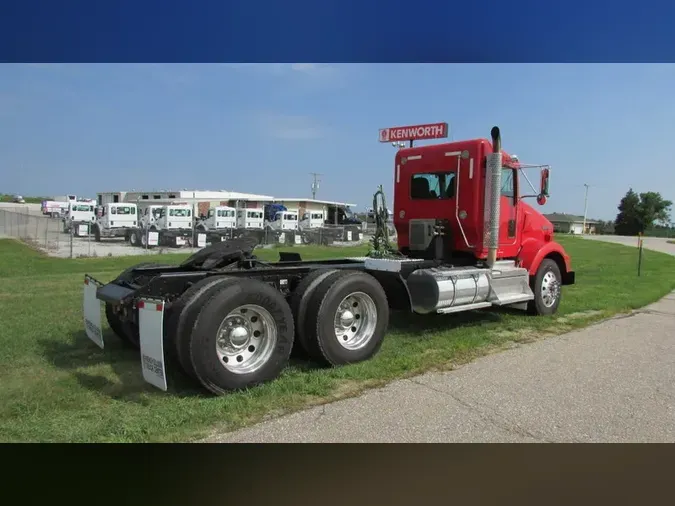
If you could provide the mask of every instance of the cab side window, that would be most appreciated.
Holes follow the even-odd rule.
[[[504,166],[502,170],[501,191],[501,196],[512,198],[514,198],[515,194],[515,179],[516,169],[508,168]]]

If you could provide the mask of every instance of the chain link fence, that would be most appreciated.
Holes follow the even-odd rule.
[[[175,251],[188,252],[196,251],[201,246],[241,237],[254,237],[261,247],[305,245],[346,246],[367,243],[374,232],[374,224],[352,225],[328,225],[318,228],[299,230],[277,230],[269,228],[254,230],[235,229],[223,231],[195,230],[187,232],[180,245],[175,245],[175,240],[160,241],[160,246],[146,246],[132,246],[123,238],[104,239],[100,242],[96,242],[92,234],[79,236],[71,230],[66,230],[61,219],[44,216],[35,211],[31,212],[20,208],[14,209],[2,208],[0,212],[0,238],[7,237],[16,238],[50,255],[65,258],[113,256],[151,254]]]

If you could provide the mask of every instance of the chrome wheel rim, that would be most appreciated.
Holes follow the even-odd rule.
[[[334,319],[334,325],[335,335],[337,340],[343,348],[353,351],[363,348],[370,340],[374,334],[377,321],[377,311],[376,306],[372,298],[364,292],[355,292],[345,297],[340,303],[336,311]]]
[[[559,296],[560,290],[560,284],[554,273],[551,271],[547,271],[542,279],[541,288],[541,298],[543,303],[546,307],[550,307],[554,305]]]
[[[270,358],[276,345],[278,337],[277,326],[270,312],[258,305],[242,305],[234,310],[225,317],[218,329],[216,341],[216,351],[223,367],[234,374],[249,374],[258,370],[266,364]]]

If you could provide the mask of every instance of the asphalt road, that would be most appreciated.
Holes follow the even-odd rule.
[[[669,239],[675,241],[675,238],[668,239],[664,238],[646,237],[643,240],[643,248],[675,255],[675,244],[668,243]],[[589,240],[596,240],[620,244],[637,247],[638,241],[638,237],[611,236],[603,235],[589,235],[583,237]]]
[[[356,397],[268,421],[246,429],[208,438],[212,442],[675,442],[675,295],[674,291],[661,301],[627,316],[618,317],[581,330],[529,344],[480,359],[449,373],[431,373],[407,380],[398,381]],[[675,251],[666,241],[650,238],[645,247]],[[610,242],[621,242],[624,238],[612,238]],[[628,245],[634,238],[625,238]]]

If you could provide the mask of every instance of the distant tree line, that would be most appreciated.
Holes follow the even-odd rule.
[[[614,222],[601,222],[602,226],[596,228],[598,233],[614,234],[625,236],[634,236],[640,233],[646,235],[668,237],[675,236],[675,228],[671,222],[670,217],[672,202],[663,198],[659,192],[647,192],[638,194],[631,188],[621,200],[618,206],[619,211]]]

